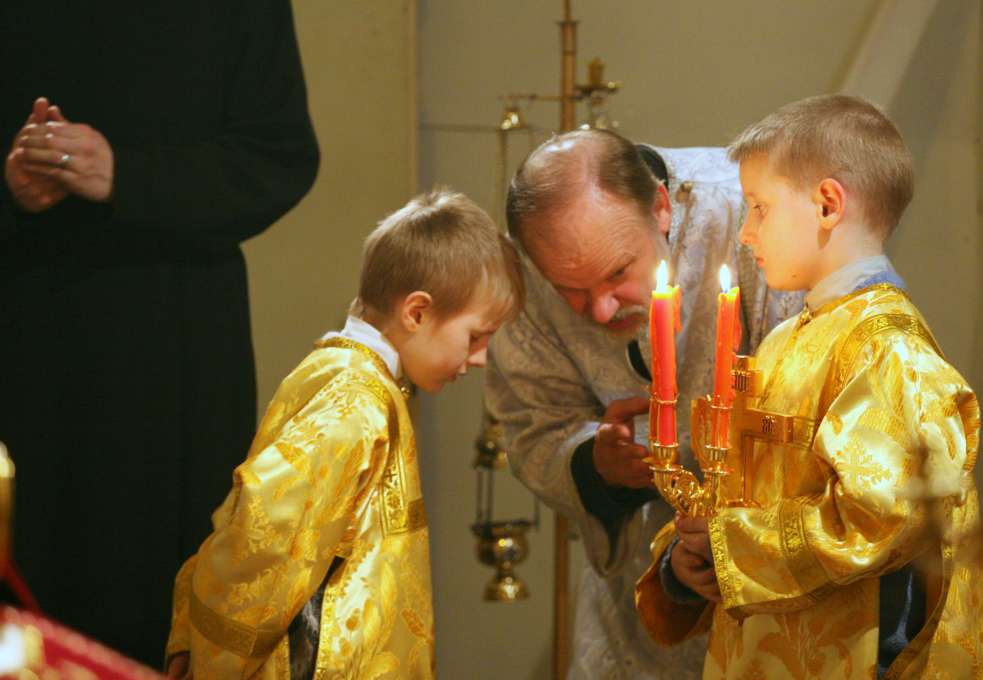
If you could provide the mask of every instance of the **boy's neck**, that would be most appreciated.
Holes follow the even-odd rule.
[[[884,239],[882,230],[871,227],[864,223],[844,220],[826,233],[825,243],[821,245],[822,254],[819,268],[808,290],[814,289],[820,282],[854,263],[884,254]]]
[[[884,254],[880,252],[872,255],[863,255],[852,259],[823,278],[807,292],[805,299],[806,306],[813,311],[832,301],[849,294],[865,286],[868,281],[883,281],[903,287],[903,283]]]
[[[403,342],[403,338],[394,320],[387,316],[379,313],[368,307],[363,307],[355,316],[364,322],[375,328],[393,347],[399,353]]]
[[[377,320],[370,313],[367,317],[365,310],[352,310],[349,314],[349,320],[342,335],[350,335],[351,339],[362,343],[378,354],[387,365],[394,378],[398,378],[402,373],[398,346],[390,339],[379,325]]]
[[[884,254],[884,239],[879,230],[862,223],[841,222],[830,234],[825,248],[826,252],[822,278],[832,274],[840,269],[858,261]]]

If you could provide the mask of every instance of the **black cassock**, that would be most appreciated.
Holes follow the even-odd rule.
[[[0,11],[0,140],[6,151],[38,96],[47,96],[70,120],[89,124],[104,134],[115,153],[114,196],[107,206],[72,198],[35,217],[17,212],[5,184],[0,191],[0,434],[18,467],[14,556],[45,612],[127,653],[159,667],[169,625],[172,576],[210,530],[210,514],[229,489],[232,469],[243,459],[255,427],[255,381],[244,261],[238,243],[266,229],[308,192],[319,163],[288,0],[53,1],[2,0]]]

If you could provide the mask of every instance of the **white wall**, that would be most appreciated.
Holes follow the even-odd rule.
[[[913,299],[928,319],[950,361],[972,382],[977,392],[983,391],[983,358],[979,338],[983,331],[983,237],[981,222],[979,151],[980,147],[980,3],[976,0],[943,0],[930,18],[907,73],[904,86],[889,107],[915,156],[916,196],[887,249],[902,275],[909,280]]]
[[[839,88],[881,3],[876,0],[756,0],[752,2],[679,2],[643,0],[574,0],[574,16],[580,20],[578,79],[584,79],[586,61],[599,54],[608,64],[607,78],[625,81],[625,89],[612,100],[612,114],[628,137],[668,146],[724,145],[747,124],[791,100]],[[983,390],[983,363],[976,338],[983,332],[983,276],[979,201],[980,0],[943,0],[927,22],[896,101],[886,103],[916,155],[917,195],[889,249],[951,360],[978,388]],[[479,429],[481,378],[478,374],[421,403],[419,431],[431,527],[437,611],[438,668],[442,678],[545,678],[549,668],[552,538],[548,512],[545,530],[533,535],[531,557],[518,569],[534,593],[529,601],[511,605],[481,603],[481,588],[491,572],[477,563],[468,527],[474,510],[473,440]],[[493,192],[497,139],[491,132],[447,132],[426,124],[496,125],[501,111],[496,96],[508,92],[557,93],[559,77],[559,45],[556,24],[563,2],[419,0],[420,186],[446,182],[468,193],[495,215],[501,211]],[[499,479],[501,517],[529,515],[531,500],[505,473]],[[556,105],[539,101],[528,114],[531,121],[549,130],[558,124]],[[510,167],[530,148],[525,135],[516,135],[510,154]],[[572,556],[580,558],[583,548],[573,543]]]
[[[248,267],[254,344],[256,355],[260,414],[280,381],[309,352],[319,335],[343,325],[349,303],[356,293],[362,240],[385,214],[401,206],[415,192],[416,92],[414,47],[416,8],[414,0],[361,0],[357,2],[326,2],[322,0],[293,0],[295,19],[309,95],[309,106],[322,153],[320,172],[313,188],[306,198],[277,224],[245,246]]]

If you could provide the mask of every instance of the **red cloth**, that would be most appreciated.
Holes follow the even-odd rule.
[[[68,628],[40,615],[7,606],[0,608],[0,628],[12,624],[26,630],[30,626],[40,633],[44,645],[39,666],[32,663],[29,668],[43,678],[49,677],[46,673],[53,671],[58,674],[51,676],[67,680],[94,678],[101,680],[162,680],[163,676],[157,672],[130,659]],[[11,678],[18,677],[16,673],[0,676],[0,678]]]

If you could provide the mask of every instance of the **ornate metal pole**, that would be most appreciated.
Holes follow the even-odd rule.
[[[568,521],[558,512],[555,516],[554,541],[554,620],[553,667],[555,680],[565,680],[569,664],[571,641],[569,606],[569,564]],[[576,85],[576,38],[577,22],[571,18],[571,0],[564,0],[564,19],[558,23],[560,28],[561,50],[560,131],[564,132],[574,129],[577,96]]]

